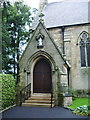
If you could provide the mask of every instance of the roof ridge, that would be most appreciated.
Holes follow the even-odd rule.
[[[46,5],[51,4],[59,3],[66,2],[85,2],[83,1],[88,2],[90,1],[90,0],[76,0],[78,1],[74,0],[59,0],[61,1],[50,2]]]

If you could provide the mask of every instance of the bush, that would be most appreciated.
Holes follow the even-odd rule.
[[[90,105],[86,106],[88,105],[85,105],[78,107],[72,112],[78,115],[83,115],[87,116],[90,115],[89,111],[90,113]]]
[[[76,97],[82,97],[80,98],[84,97],[88,97],[88,94],[86,94],[90,92],[90,90],[76,90],[72,89],[72,95],[74,100]]]
[[[88,108],[87,105],[82,106],[78,107],[77,108],[77,109],[79,112],[86,113],[88,112]]]
[[[88,106],[88,110],[90,110],[90,103]]]
[[[8,107],[13,105],[15,102],[15,81],[12,75],[6,74],[0,74],[0,84],[2,84],[2,100],[1,98],[2,105],[2,109],[4,109]]]

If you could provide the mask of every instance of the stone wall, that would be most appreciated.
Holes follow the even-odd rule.
[[[59,28],[55,28],[53,29],[49,29],[49,31],[51,35],[51,36],[54,40],[61,52],[63,51],[63,42],[62,38],[61,29]]]
[[[70,86],[75,89],[88,89],[88,82],[89,68],[85,67],[81,67],[80,54],[80,47],[76,45],[78,41],[78,38],[80,34],[83,31],[87,31],[88,33],[89,29],[89,25],[77,25],[79,26],[75,26],[65,27],[64,38],[64,43],[66,59],[70,64],[71,65],[70,72]],[[53,29],[49,29],[49,31],[54,40],[58,47],[62,49],[62,44],[61,29],[59,28],[51,28]]]
[[[64,107],[66,107],[72,104],[72,97],[64,97],[64,99],[63,103]]]
[[[33,93],[33,71],[35,64],[38,60],[39,59],[42,57],[43,57],[49,61],[52,69],[52,74],[53,90],[55,92],[59,91],[58,90],[57,84],[59,84],[60,86],[61,80],[61,73],[66,74],[64,69],[63,67],[65,63],[65,61],[62,55],[62,53],[60,53],[54,43],[53,39],[49,36],[48,31],[46,31],[44,27],[43,28],[42,24],[39,24],[37,28],[34,32],[31,38],[31,39],[28,44],[25,51],[24,52],[21,58],[19,63],[20,67],[20,82],[24,82],[26,87],[27,83],[27,80],[29,84],[31,81],[31,90],[32,90],[31,92]],[[39,33],[40,31],[44,36],[43,44],[44,42],[44,44],[43,48],[37,48],[37,42],[36,37]],[[27,77],[27,73],[29,71],[30,73]],[[26,70],[26,72],[23,71]],[[28,77],[28,81],[27,79]]]
[[[61,29],[60,28],[56,28],[50,29],[47,31],[42,24],[39,24],[32,36],[19,62],[20,68],[20,82],[25,84],[25,86],[29,83],[31,82],[31,93],[33,93],[33,70],[36,62],[42,57],[43,57],[49,61],[52,69],[52,75],[53,91],[55,98],[55,104],[57,105],[59,104],[58,95],[58,94],[60,91],[59,87],[61,86],[61,83],[65,83],[67,86],[68,82],[67,71],[67,67],[65,63],[65,59],[67,60],[70,65],[70,87],[73,87],[71,88],[79,90],[84,89],[88,89],[88,68],[84,67],[85,68],[81,67],[80,56],[80,50],[79,46],[76,45],[78,40],[78,37],[82,31],[87,31],[88,33],[88,25],[78,26],[66,27],[65,29],[64,36],[64,40],[63,42],[62,39]],[[44,36],[44,41],[43,39],[44,44],[43,48],[37,48],[37,44],[36,37],[39,33],[40,31]],[[72,97],[63,97],[63,99],[60,99],[60,101],[64,99],[64,103],[63,101],[64,106],[70,105],[72,102]],[[65,56],[63,53],[63,45],[65,48]],[[54,42],[55,42],[57,46],[55,46]],[[60,51],[59,52],[57,48],[59,48]],[[30,72],[30,74],[26,74],[29,72]],[[66,59],[65,57],[66,54]],[[48,34],[50,33],[50,35]],[[63,44],[64,41],[64,45]],[[26,73],[25,71],[26,69]],[[49,33],[48,32],[49,30]]]

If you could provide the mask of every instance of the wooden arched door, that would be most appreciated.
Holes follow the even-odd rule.
[[[43,58],[39,60],[35,65],[33,72],[33,92],[36,93],[50,93],[51,91],[52,78],[51,75],[51,67],[48,61]]]

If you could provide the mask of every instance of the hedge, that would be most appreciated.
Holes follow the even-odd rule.
[[[8,74],[0,74],[0,85],[2,85],[2,88],[0,90],[2,93],[2,98],[0,100],[2,104],[1,108],[4,109],[8,107],[13,105],[15,102],[15,81],[12,75]]]

